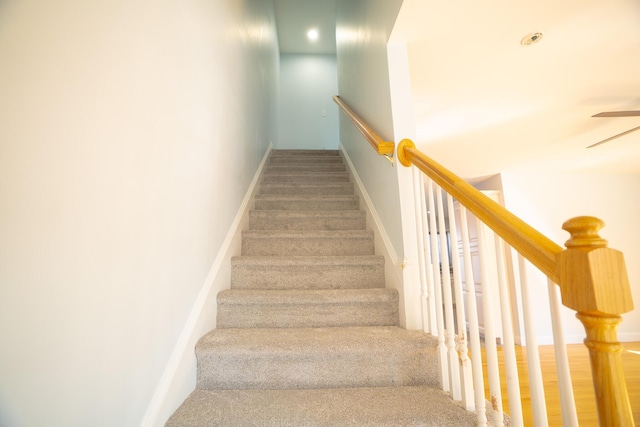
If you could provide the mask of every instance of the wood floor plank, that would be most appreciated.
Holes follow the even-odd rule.
[[[599,427],[595,396],[593,389],[588,351],[583,344],[574,344],[567,347],[579,425],[583,427]],[[557,375],[553,346],[540,346],[539,350],[549,425],[554,426],[562,426]],[[622,361],[633,413],[636,425],[640,426],[640,342],[623,343]],[[529,389],[526,349],[522,347],[516,347],[517,362],[523,408],[524,426],[534,426],[533,421]],[[504,412],[509,412],[504,361],[502,349],[498,348],[498,352],[501,377],[501,388]],[[483,361],[485,381],[485,394],[489,395],[485,356],[483,348]]]

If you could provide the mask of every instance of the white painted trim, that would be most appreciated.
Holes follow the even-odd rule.
[[[626,333],[619,333],[619,334],[618,338],[620,342],[635,342],[640,341],[640,332],[630,332]]]
[[[629,333],[619,333],[618,340],[623,343],[626,342],[635,342],[640,341],[640,333],[636,332],[631,332]],[[570,334],[564,336],[566,344],[583,344],[586,335]],[[539,336],[538,339],[538,345],[554,345],[553,336]]]
[[[393,265],[400,265],[405,261],[399,258],[383,225],[370,197],[369,196],[345,148],[341,142],[339,147],[349,167],[359,191],[359,193],[366,205],[366,211],[370,214],[379,235],[382,240],[385,250],[388,254]]]
[[[566,344],[583,344],[586,335],[581,335],[571,334],[569,335],[564,335],[564,339]],[[538,345],[554,345],[554,339],[552,335],[547,335],[543,336],[538,336]]]
[[[375,241],[376,254],[382,255],[385,260],[385,287],[398,290],[399,296],[399,316],[400,326],[409,329],[421,329],[419,321],[417,327],[415,321],[416,317],[411,302],[419,304],[419,285],[415,289],[418,294],[417,298],[405,291],[406,271],[413,269],[417,270],[417,262],[413,259],[399,258],[372,201],[367,192],[344,146],[340,143],[340,149],[349,168],[355,184],[356,195],[360,197],[363,202],[360,207],[366,212],[368,227],[373,229]]]
[[[204,283],[197,297],[172,353],[160,379],[141,423],[141,427],[163,427],[168,418],[189,394],[182,396],[176,401],[169,401],[169,393],[184,361],[193,357],[195,343],[200,339],[201,331],[198,327],[204,316],[204,309],[209,299],[216,296],[220,286],[214,286],[222,271],[226,266],[225,262],[230,263],[230,257],[237,254],[237,246],[232,243],[239,240],[244,226],[248,221],[248,214],[251,202],[257,189],[257,185],[272,148],[270,143],[249,187]],[[195,380],[195,370],[192,376]],[[230,286],[227,280],[226,287]]]

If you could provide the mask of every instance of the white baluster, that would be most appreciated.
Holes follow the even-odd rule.
[[[437,244],[437,236],[433,233],[437,233],[436,220],[436,210],[434,200],[434,187],[431,179],[428,184],[428,191],[429,209],[430,213],[429,218],[431,235],[430,237],[432,261],[433,283],[436,318],[438,332],[437,336],[438,342],[437,350],[438,350],[438,358],[440,366],[440,378],[442,389],[447,392],[450,391],[448,369],[447,351],[445,343],[445,336],[443,312],[442,291],[439,254]]]
[[[550,305],[556,363],[561,406],[563,427],[577,427],[578,423],[570,371],[569,367],[565,341],[561,318],[560,305],[557,286],[550,280],[548,280],[548,290]]]
[[[423,331],[427,332],[430,328],[429,324],[427,279],[425,246],[424,242],[423,223],[426,219],[423,209],[421,193],[425,193],[422,186],[422,174],[417,168],[413,168],[414,196],[414,200],[416,223],[416,228],[418,251],[418,261],[421,292],[421,307]]]
[[[425,259],[427,286],[429,326],[431,335],[437,336],[438,331],[436,315],[435,288],[433,265],[432,260],[434,256],[431,252],[431,246],[429,218],[429,210],[427,202],[427,195],[425,189],[425,176],[420,172],[420,189],[421,203],[423,215],[422,229],[425,252]]]
[[[501,238],[495,236],[496,257],[498,273],[498,279],[500,302],[500,310],[502,323],[503,337],[503,344],[502,346],[505,365],[506,378],[511,422],[512,427],[518,427],[523,426],[522,406],[520,388],[514,342],[511,305],[505,263],[504,244]]]
[[[464,264],[465,277],[466,307],[468,316],[469,328],[469,340],[471,349],[472,359],[475,405],[477,413],[477,425],[480,427],[485,427],[487,424],[484,384],[478,316],[477,312],[475,287],[472,261],[469,241],[468,222],[466,210],[464,206],[460,205],[460,222]]]
[[[546,404],[541,369],[535,325],[534,310],[531,309],[530,294],[526,272],[525,258],[518,253],[518,273],[521,291],[522,301],[522,308],[526,341],[527,361],[529,383],[534,425],[537,427],[548,427],[548,422]]]
[[[437,186],[438,190],[436,196],[438,211],[438,223],[440,239],[440,247],[442,287],[444,303],[446,343],[449,365],[449,377],[452,396],[454,400],[459,401],[462,399],[460,387],[460,375],[458,357],[455,340],[455,327],[451,286],[451,278],[447,236],[447,232],[445,224],[445,214],[443,205],[442,190]]]
[[[462,401],[465,409],[472,411],[476,409],[473,399],[473,382],[471,360],[469,359],[468,352],[465,311],[461,275],[460,256],[458,244],[458,236],[454,212],[453,197],[447,193],[447,203],[449,215],[449,229],[452,252],[453,286],[454,290],[455,310],[457,325],[457,349],[459,353],[460,374],[462,393]]]
[[[493,411],[493,422],[496,427],[502,427],[504,424],[504,420],[498,358],[497,347],[493,316],[494,310],[492,301],[494,289],[489,279],[489,265],[485,251],[485,227],[483,223],[476,219],[477,223],[478,241],[480,260],[481,279],[483,314],[483,321],[485,341],[485,346],[490,393],[490,401]]]

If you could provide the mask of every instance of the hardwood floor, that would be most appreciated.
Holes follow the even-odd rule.
[[[599,427],[595,397],[593,389],[588,351],[584,345],[580,344],[567,345],[578,418],[580,427]],[[541,367],[544,380],[545,396],[549,425],[553,427],[562,425],[554,351],[552,346],[540,346],[539,351],[541,362]],[[640,427],[640,342],[623,343],[624,347],[622,358],[632,408],[636,425]],[[526,350],[522,347],[517,346],[516,351],[518,363],[518,372],[521,388],[521,399],[523,403],[524,426],[533,426],[532,412],[529,392]],[[504,411],[509,412],[502,351],[499,347],[499,353]],[[488,397],[488,384],[485,364],[485,380],[486,392]]]

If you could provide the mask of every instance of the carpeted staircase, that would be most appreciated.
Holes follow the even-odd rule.
[[[419,331],[408,331],[398,327],[398,296],[395,290],[385,288],[383,257],[374,255],[373,233],[366,229],[365,212],[361,210],[340,151],[273,150],[266,167],[250,218],[250,229],[243,233],[242,254],[232,260],[231,288],[218,294],[217,328],[203,337],[196,346],[198,363],[197,388],[167,422],[168,427],[243,426],[474,426],[475,414],[465,411],[437,388],[437,364],[434,339]]]

